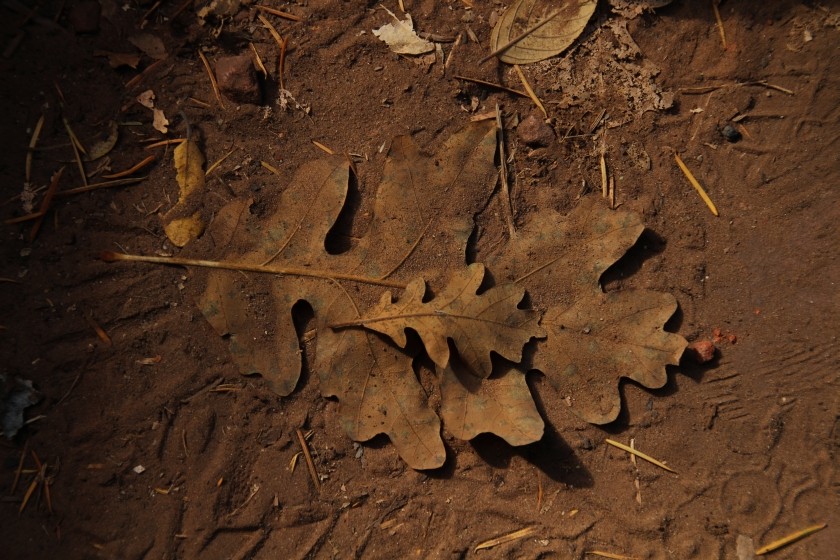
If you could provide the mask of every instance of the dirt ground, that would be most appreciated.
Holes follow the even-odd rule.
[[[4,226],[0,291],[0,370],[10,388],[15,378],[31,380],[41,399],[25,411],[27,426],[0,445],[0,530],[4,558],[592,558],[592,550],[645,559],[750,558],[746,551],[817,523],[827,528],[770,556],[781,559],[832,559],[840,545],[840,260],[840,145],[840,8],[829,2],[723,2],[720,8],[726,40],[724,49],[710,2],[680,1],[634,18],[602,1],[582,36],[561,56],[522,68],[547,109],[553,136],[544,147],[529,147],[517,124],[536,112],[532,100],[455,78],[466,76],[521,89],[516,71],[494,59],[483,63],[492,25],[507,2],[404,0],[419,31],[462,40],[448,64],[395,55],[371,32],[391,18],[375,1],[321,0],[270,3],[301,18],[298,23],[265,14],[288,41],[283,84],[293,97],[283,109],[277,75],[279,48],[250,5],[200,25],[197,13],[206,3],[101,1],[101,18],[88,1],[40,2],[34,19],[4,3],[2,13],[2,209],[4,220],[26,214],[25,195],[65,165],[59,191],[82,184],[61,115],[86,147],[119,123],[119,140],[105,165],[86,163],[88,174],[126,170],[152,153],[158,157],[139,183],[56,198],[34,241],[31,222]],[[195,307],[194,271],[184,268],[98,261],[100,250],[175,255],[158,218],[178,197],[171,146],[147,149],[148,141],[199,134],[209,164],[234,150],[209,177],[206,198],[212,208],[241,195],[269,207],[300,165],[324,155],[311,141],[357,156],[358,210],[347,231],[350,240],[364,232],[390,139],[405,133],[430,152],[477,114],[495,110],[496,103],[505,111],[513,205],[517,225],[538,208],[572,209],[582,197],[600,197],[600,151],[616,181],[616,203],[643,216],[648,230],[630,253],[604,276],[605,290],[642,286],[674,294],[681,308],[667,327],[694,342],[722,331],[715,360],[701,366],[685,356],[661,391],[622,383],[623,410],[617,421],[599,428],[579,420],[548,390],[541,373],[529,373],[530,387],[548,424],[542,441],[517,449],[488,434],[466,443],[445,433],[447,463],[439,470],[418,472],[407,467],[384,436],[359,445],[347,438],[337,420],[337,402],[320,397],[317,378],[306,373],[292,396],[279,399],[260,377],[240,377],[226,347]],[[251,52],[252,43],[270,72],[259,103],[217,102],[198,51],[210,59]],[[498,192],[478,218],[477,258],[506,231]],[[713,217],[674,162],[675,149],[707,189],[721,214]],[[322,488],[316,491],[302,457],[293,472],[289,463],[300,450],[297,428],[306,432]],[[149,88],[170,122],[166,136],[152,128],[152,112],[134,99]],[[607,438],[629,443],[672,466],[674,475],[605,444]],[[165,48],[159,63],[128,41],[140,32],[157,36]],[[31,165],[31,188],[24,193],[26,149],[40,115],[46,116]],[[476,552],[481,542],[530,526],[536,529],[527,537]],[[140,54],[138,67],[112,68],[102,51]],[[743,137],[731,143],[721,133],[728,124]],[[307,361],[316,350],[317,337],[303,343]],[[399,15],[397,1],[383,3]],[[93,20],[98,30],[80,33]]]

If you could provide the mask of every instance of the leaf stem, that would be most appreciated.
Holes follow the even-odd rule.
[[[277,266],[270,266],[224,261],[217,261],[193,259],[176,257],[162,257],[147,255],[137,255],[105,251],[100,254],[100,259],[106,262],[126,261],[170,265],[176,265],[209,268],[261,273],[318,278],[330,280],[343,280],[402,289],[405,289],[406,285],[400,282],[342,273],[312,269]]]

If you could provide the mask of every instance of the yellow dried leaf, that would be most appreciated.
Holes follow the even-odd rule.
[[[117,121],[110,121],[106,132],[89,148],[87,157],[85,158],[89,161],[93,161],[105,156],[113,149],[117,142],[119,137],[119,131]]]
[[[174,162],[177,172],[176,179],[180,189],[180,194],[178,204],[183,204],[186,198],[197,191],[203,191],[205,184],[205,175],[203,169],[205,159],[197,143],[193,139],[188,139],[177,146],[174,151]]]
[[[199,237],[204,231],[205,225],[198,211],[191,216],[186,218],[175,219],[164,225],[164,230],[167,236],[174,245],[178,247],[183,247],[193,240]]]
[[[503,49],[498,56],[501,61],[510,64],[527,64],[546,59],[561,53],[580,35],[596,8],[597,0],[565,0],[560,2],[545,0],[518,0],[511,5],[499,19],[491,34],[490,48],[493,52]],[[533,28],[532,33],[526,33]],[[547,23],[539,25],[549,19]]]
[[[205,185],[205,174],[203,168],[205,159],[197,143],[192,139],[188,139],[177,146],[174,151],[174,162],[177,174],[176,179],[180,189],[179,199],[175,206],[163,218],[165,233],[172,243],[181,248],[202,234],[205,227],[205,223],[197,206]]]

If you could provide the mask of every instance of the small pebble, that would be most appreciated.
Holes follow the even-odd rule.
[[[521,122],[517,127],[517,133],[521,141],[527,145],[533,147],[546,147],[553,141],[555,136],[553,130],[540,116],[532,114]]]
[[[708,340],[703,340],[690,343],[686,351],[699,365],[710,361],[715,357],[716,349],[714,343]]]
[[[721,131],[722,136],[728,141],[732,143],[738,142],[742,137],[741,133],[734,128],[734,127],[730,125],[725,125]]]

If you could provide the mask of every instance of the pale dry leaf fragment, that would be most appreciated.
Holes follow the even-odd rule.
[[[419,334],[430,357],[439,368],[446,368],[450,359],[449,339],[453,341],[461,358],[473,374],[486,379],[492,372],[491,351],[515,363],[521,360],[523,346],[533,338],[543,338],[546,334],[538,325],[539,315],[536,311],[517,308],[525,293],[524,288],[511,284],[496,285],[477,296],[477,292],[484,278],[485,270],[483,264],[475,263],[454,273],[445,287],[428,302],[423,301],[426,291],[424,279],[418,279],[410,283],[398,302],[392,302],[391,292],[384,293],[378,305],[360,319],[340,326],[359,324],[388,336],[403,349],[407,343],[405,329],[410,328]]]
[[[141,93],[136,97],[136,101],[143,106],[153,110],[154,106],[155,94],[153,90],[149,89]]]
[[[109,122],[108,127],[104,134],[99,138],[89,147],[86,159],[89,161],[93,161],[103,157],[109,153],[115,146],[119,138],[119,127],[117,122],[113,120]]]
[[[490,45],[491,53],[510,45],[497,55],[501,61],[510,64],[526,64],[541,61],[559,54],[569,47],[582,32],[597,6],[597,0],[563,0],[559,2],[546,0],[515,0],[501,16],[491,32]],[[524,33],[539,25],[548,18],[552,19],[532,32],[523,37]]]
[[[183,247],[198,237],[203,233],[205,225],[199,207],[200,197],[205,188],[204,156],[195,140],[191,138],[179,144],[174,151],[174,163],[176,170],[176,179],[179,186],[179,200],[163,217],[164,232],[173,244],[179,247]]]
[[[159,60],[166,58],[167,55],[165,46],[162,40],[155,35],[148,33],[139,33],[128,38],[128,41],[150,57],[154,59]]]
[[[201,25],[205,24],[208,18],[215,17],[220,19],[233,17],[239,12],[242,4],[251,4],[252,0],[222,0],[212,0],[209,4],[198,10],[196,14]]]
[[[153,128],[162,133],[165,134],[168,132],[168,125],[170,124],[164,113],[161,109],[157,108],[153,108]]]
[[[394,22],[386,24],[379,28],[372,31],[374,35],[387,44],[392,51],[399,54],[414,55],[419,55],[429,53],[435,51],[435,44],[419,37],[414,30],[412,18],[410,14],[406,14],[406,20],[399,20],[396,15],[386,9],[393,18]]]
[[[131,68],[136,69],[140,61],[140,55],[133,53],[122,53],[103,50],[96,50],[93,54],[97,56],[107,57],[111,68],[118,68],[122,66],[127,66]]]

